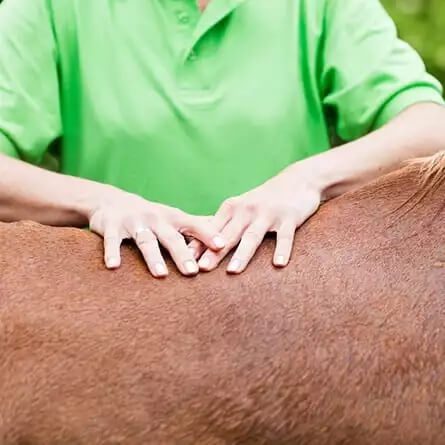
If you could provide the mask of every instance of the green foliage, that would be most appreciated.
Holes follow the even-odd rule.
[[[445,0],[382,0],[382,2],[396,22],[401,37],[412,45],[422,56],[430,72],[438,78],[445,85]]]

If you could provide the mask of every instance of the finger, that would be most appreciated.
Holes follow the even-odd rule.
[[[224,258],[239,242],[243,233],[250,222],[250,215],[247,213],[240,213],[230,220],[222,231],[222,235],[226,241],[226,247],[217,252],[215,252],[208,250],[203,254],[198,263],[200,268],[205,271],[210,271],[217,267]]]
[[[293,247],[293,243],[298,223],[294,221],[289,220],[284,222],[277,231],[277,237],[276,246],[273,259],[273,264],[277,267],[283,267],[287,266],[290,260],[292,252]]]
[[[225,241],[217,228],[206,218],[206,219],[186,214],[182,215],[179,232],[185,235],[189,235],[198,240],[199,240],[209,248],[213,250],[219,250],[225,247]]]
[[[217,211],[213,218],[213,224],[220,230],[222,230],[232,218],[236,211],[237,205],[238,202],[236,198],[229,198],[223,202]]]
[[[114,269],[119,267],[121,263],[120,247],[122,242],[122,237],[119,232],[119,231],[115,225],[111,225],[105,228],[104,235],[104,260],[106,267],[110,269]]]
[[[202,254],[207,248],[205,244],[198,240],[197,239],[193,239],[188,245],[189,250],[191,251],[192,255],[195,259],[196,260],[198,260]]]
[[[230,218],[228,215],[227,211],[223,210],[219,210],[213,217],[207,217],[206,219],[211,222],[212,225],[220,234],[223,229],[227,223]],[[204,243],[195,238],[188,245],[189,249],[191,250],[193,255],[195,259],[199,259],[204,252],[206,251],[207,247]]]
[[[159,241],[169,252],[173,260],[182,274],[190,276],[191,275],[196,275],[199,271],[197,263],[190,250],[187,246],[184,237],[176,230],[171,226],[156,229],[155,234]]]
[[[240,273],[244,271],[260,245],[261,245],[265,235],[268,231],[270,229],[271,223],[266,220],[258,220],[248,227],[243,234],[239,245],[234,254],[227,268],[228,273]]]
[[[210,216],[204,217],[206,221],[210,221],[213,227],[220,233],[225,226],[231,218],[234,210],[234,199],[229,199],[224,201],[214,216]],[[206,244],[202,242],[199,239],[195,239],[188,245],[191,250],[193,255],[196,260],[204,253],[207,248]]]
[[[151,230],[147,228],[141,228],[136,230],[133,237],[139,249],[143,256],[149,270],[154,277],[161,278],[166,277],[168,273],[167,267],[161,252],[157,238]]]

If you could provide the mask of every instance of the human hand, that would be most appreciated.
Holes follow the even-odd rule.
[[[195,275],[200,271],[192,252],[187,246],[184,236],[188,235],[198,240],[207,248],[216,251],[224,247],[224,240],[212,226],[207,218],[190,215],[178,209],[155,203],[150,202],[136,195],[113,188],[107,188],[106,192],[100,197],[99,202],[89,214],[90,229],[104,238],[104,256],[106,268],[113,269],[121,265],[120,246],[123,239],[134,239],[152,275],[156,277],[164,277],[169,273],[160,249],[160,244],[167,249],[181,273],[185,275]]]
[[[188,246],[194,253],[194,257],[199,260],[199,266],[201,270],[208,271],[215,269],[227,254],[238,244],[227,269],[229,273],[241,273],[247,266],[262,242],[267,232],[276,232],[277,236],[276,246],[273,258],[273,264],[278,267],[283,267],[287,265],[290,259],[296,229],[318,210],[321,202],[321,191],[302,176],[298,175],[294,169],[290,168],[255,189],[244,194],[227,200],[223,203],[211,221],[216,230],[219,230],[226,243],[225,247],[216,252],[208,249],[198,240],[193,240]]]

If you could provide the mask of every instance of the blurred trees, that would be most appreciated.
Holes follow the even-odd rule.
[[[427,65],[430,72],[436,76],[445,86],[445,0],[381,0],[394,19],[398,27],[401,37],[408,42],[419,51]]]

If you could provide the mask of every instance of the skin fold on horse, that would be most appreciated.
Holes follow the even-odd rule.
[[[273,239],[266,240],[248,270],[241,276],[227,276],[224,268],[189,279],[174,273],[164,281],[151,278],[135,246],[125,246],[121,270],[109,271],[104,269],[100,239],[90,232],[68,228],[51,228],[28,222],[0,225],[0,444],[5,445],[227,445],[376,445],[445,444],[445,199],[445,182],[439,181],[423,194],[419,165],[411,165],[328,203],[296,233],[292,263],[282,271],[272,268]]]

